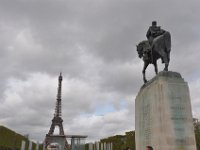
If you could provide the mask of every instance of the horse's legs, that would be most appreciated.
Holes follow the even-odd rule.
[[[154,64],[155,73],[158,74],[157,61],[156,61],[152,64]]]
[[[169,60],[167,55],[166,54],[164,58],[163,56],[163,58],[165,65],[164,71],[168,71]]]
[[[143,76],[143,80],[145,84],[147,82],[145,74],[145,71],[149,64],[150,63],[148,63],[144,61],[143,72],[142,70]]]
[[[168,71],[168,65],[170,64],[166,63],[165,66],[164,71]]]
[[[168,52],[167,54],[168,64],[170,61],[170,52]]]

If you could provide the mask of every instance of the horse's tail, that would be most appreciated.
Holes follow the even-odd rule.
[[[164,36],[164,38],[166,50],[167,53],[170,53],[171,49],[171,36],[169,32],[167,31],[166,31],[163,36]]]

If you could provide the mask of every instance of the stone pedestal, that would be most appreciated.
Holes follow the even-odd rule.
[[[21,150],[25,150],[25,148],[26,142],[23,140],[22,139],[21,146]]]
[[[135,107],[135,116],[136,126],[135,124],[136,132],[136,150],[145,150],[146,145],[152,146],[156,150],[196,150],[196,146],[194,132],[192,115],[190,98],[188,85],[184,80],[179,73],[173,72],[165,72],[161,72],[155,77],[141,88],[136,98]]]
[[[29,141],[29,150],[32,150],[32,141]]]

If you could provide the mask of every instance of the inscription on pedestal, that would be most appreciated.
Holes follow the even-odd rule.
[[[150,104],[148,104],[144,107],[143,111],[144,109],[143,114],[144,118],[143,116],[144,127],[143,129],[144,131],[144,138],[146,145],[149,145],[151,142],[151,119],[152,121],[151,116],[151,109]]]

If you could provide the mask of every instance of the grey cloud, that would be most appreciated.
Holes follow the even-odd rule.
[[[57,76],[61,70],[64,76],[63,87],[63,112],[64,126],[67,133],[76,134],[81,133],[89,135],[91,140],[97,139],[111,135],[121,133],[130,129],[134,129],[134,99],[139,89],[143,83],[141,73],[143,62],[137,56],[135,45],[142,40],[146,39],[145,34],[152,20],[157,20],[159,25],[163,28],[171,32],[172,38],[172,48],[170,70],[181,72],[182,76],[188,81],[191,88],[191,94],[194,114],[198,115],[199,104],[197,90],[199,86],[192,83],[198,80],[199,70],[198,62],[199,54],[199,42],[200,34],[198,30],[200,23],[196,16],[199,14],[198,2],[194,0],[183,2],[181,0],[173,1],[164,1],[154,0],[150,1],[142,0],[129,1],[111,0],[112,1],[102,0],[93,1],[91,0],[79,1],[67,0],[49,1],[29,0],[31,1],[19,0],[15,1],[0,1],[0,65],[1,69],[0,78],[0,100],[2,105],[0,107],[0,122],[23,134],[30,132],[32,138],[36,140],[42,140],[49,129],[54,112],[57,84]],[[95,114],[96,109],[108,104],[111,104],[114,108],[113,112],[106,112],[103,117]],[[149,67],[147,71],[147,77],[150,79],[154,74],[153,68]],[[125,101],[128,106],[121,107],[121,101]],[[162,70],[162,66],[159,60],[159,70]],[[118,119],[113,119],[117,115]]]
[[[102,82],[102,89],[118,93],[122,93],[125,95],[130,95],[134,93],[138,90],[140,86],[138,80],[141,80],[141,67],[138,62],[134,64],[133,62],[131,63],[117,64],[113,64],[105,66],[101,72],[100,72],[103,79],[104,79]]]

